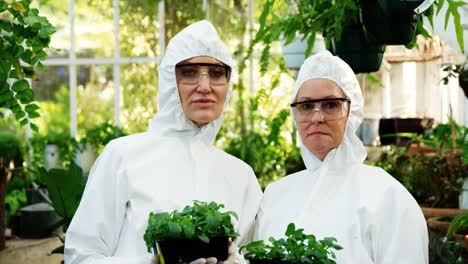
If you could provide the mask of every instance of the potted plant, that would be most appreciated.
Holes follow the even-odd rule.
[[[321,240],[317,240],[315,236],[310,234],[304,234],[304,229],[296,229],[294,224],[290,223],[287,228],[285,233],[285,237],[277,240],[272,237],[269,238],[269,244],[267,244],[262,240],[256,241],[248,244],[240,248],[239,251],[244,253],[245,258],[249,260],[251,264],[288,264],[299,263],[330,264],[335,263],[335,253],[331,250],[340,250],[343,248],[336,243],[336,239],[332,237],[327,237]]]
[[[327,46],[330,51],[348,63],[355,73],[362,73],[379,71],[385,49],[385,45],[376,43],[376,42],[368,38],[360,22],[356,22],[343,29],[341,34],[337,38],[335,34],[329,35],[327,39]]]
[[[366,29],[372,38],[377,43],[391,45],[405,45],[414,40],[418,26],[422,28],[422,19],[420,15],[415,13],[414,10],[425,0],[404,0],[400,1],[384,0],[361,0],[363,23]]]
[[[230,241],[234,241],[238,234],[235,230],[231,222],[231,217],[237,218],[236,213],[231,211],[225,212],[219,211],[225,206],[214,202],[209,202],[194,201],[193,206],[187,206],[181,211],[150,213],[148,221],[148,225],[144,235],[144,239],[148,248],[148,251],[158,255],[162,263],[182,263],[189,262],[201,258],[215,257],[221,261],[228,259],[228,249]]]

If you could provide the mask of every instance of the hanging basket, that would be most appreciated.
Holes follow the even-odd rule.
[[[338,40],[332,37],[327,39],[328,48],[333,54],[338,56],[351,66],[355,74],[356,73],[365,73],[378,71],[380,67],[385,49],[385,45],[376,44],[368,40],[365,35],[363,28],[361,24],[357,24],[344,28],[340,39]]]
[[[362,13],[362,17],[364,25],[370,36],[374,39],[376,43],[391,45],[405,45],[411,42],[416,37],[416,28],[421,16],[416,14],[413,10],[423,2],[423,0],[400,0],[396,1],[392,0],[361,0],[360,2]]]
[[[463,91],[466,98],[468,98],[468,59],[461,68],[459,74],[459,84]]]

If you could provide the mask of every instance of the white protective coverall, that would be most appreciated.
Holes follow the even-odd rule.
[[[301,143],[301,154],[307,169],[283,178],[267,186],[257,218],[254,240],[266,240],[271,236],[277,238],[283,237],[289,223],[295,223],[297,227],[304,228],[304,233],[313,234],[319,239],[326,237],[336,237],[337,243],[345,249],[336,251],[338,264],[346,263],[353,264],[411,264],[428,263],[428,237],[426,223],[420,208],[408,191],[390,175],[380,168],[362,164],[366,156],[366,150],[355,133],[363,118],[363,99],[359,84],[351,68],[340,59],[325,51],[308,58],[301,67],[294,89],[294,99],[305,80],[323,78],[334,81],[351,100],[351,107],[342,143],[334,149],[321,161]]]
[[[191,25],[180,32],[170,41],[159,69],[159,103],[160,109],[151,122],[148,131],[114,140],[108,144],[93,166],[79,207],[66,234],[65,251],[65,260],[66,264],[85,263],[151,263],[151,258],[143,238],[150,212],[169,212],[182,209],[187,205],[193,204],[193,200],[214,201],[225,205],[225,210],[235,211],[238,215],[237,231],[241,234],[236,243],[243,244],[251,240],[253,233],[255,217],[261,201],[262,193],[252,168],[242,161],[213,146],[214,141],[223,121],[223,115],[199,129],[183,112],[176,83],[175,64],[195,56],[210,56],[232,67],[233,61],[227,48],[220,40],[214,27],[207,21],[201,21]],[[224,108],[232,89],[230,84]]]

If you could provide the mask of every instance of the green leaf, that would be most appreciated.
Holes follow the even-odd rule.
[[[28,113],[28,117],[32,119],[32,118],[36,118],[40,117],[40,114],[36,112],[30,112],[32,113]]]
[[[39,32],[38,36],[41,38],[47,38],[51,35],[56,31],[54,27],[51,25],[44,25],[46,26],[42,26]]]
[[[10,22],[11,21],[5,20],[1,20],[0,23],[0,28],[6,31],[7,32],[11,32],[12,30],[12,26]]]
[[[198,236],[199,239],[206,243],[209,243],[210,239],[209,238],[206,234],[202,234]]]
[[[11,8],[16,11],[22,13],[27,12],[27,10],[23,5],[21,2],[13,2],[11,3],[10,4]]]
[[[29,104],[25,106],[25,111],[29,113],[30,112],[32,112],[41,108],[36,104]]]
[[[81,168],[72,161],[68,170],[54,168],[48,171],[44,171],[42,177],[47,186],[48,192],[54,208],[59,215],[65,218],[68,223],[70,222],[79,204],[85,186],[86,180]]]
[[[39,132],[39,130],[38,126],[33,123],[30,123],[31,129],[36,132]]]
[[[12,85],[11,89],[16,92],[20,92],[25,90],[29,88],[30,87],[28,82],[25,80],[19,80]]]
[[[21,56],[21,59],[25,62],[29,64],[31,64],[31,60],[32,54],[31,50],[28,49],[27,48]]]
[[[28,119],[27,118],[23,118],[20,122],[20,125],[23,126],[24,126],[28,123]]]
[[[458,11],[459,10],[454,9],[452,12],[454,19],[454,23],[456,34],[457,40],[462,53],[464,53],[464,40],[463,27],[461,23],[460,15]]]
[[[171,222],[168,224],[169,236],[172,237],[178,237],[182,233],[182,229],[180,224],[179,223]]]

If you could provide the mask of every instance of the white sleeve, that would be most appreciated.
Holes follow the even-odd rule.
[[[123,164],[124,160],[121,155],[124,150],[114,142],[110,142],[106,147],[94,164],[87,182],[84,193],[78,208],[66,233],[64,256],[65,263],[69,264],[88,263],[107,263],[111,264],[124,263],[151,263],[151,259],[148,255],[135,258],[128,258],[112,257],[117,246],[125,214],[127,200],[126,179],[123,169]]]
[[[259,208],[262,197],[262,191],[255,175],[251,168],[249,166],[247,190],[244,195],[243,200],[243,206],[239,221],[239,229],[240,237],[236,240],[237,246],[242,246],[251,242],[253,237],[255,218]]]
[[[382,204],[378,210],[377,215],[377,222],[374,234],[372,240],[374,255],[374,260],[376,264],[392,264],[396,263],[403,264],[425,264],[429,263],[428,256],[428,232],[425,219],[420,208],[415,200],[403,186],[393,186],[397,188],[392,188],[382,194]]]

